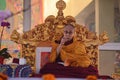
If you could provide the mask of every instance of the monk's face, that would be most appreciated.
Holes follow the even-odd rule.
[[[73,26],[69,25],[68,25],[64,27],[64,39],[65,37],[68,41],[71,40],[74,36],[75,30]]]

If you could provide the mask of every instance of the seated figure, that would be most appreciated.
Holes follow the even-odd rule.
[[[52,51],[51,51],[49,63],[48,63],[43,67],[41,68],[40,72],[42,75],[45,74],[50,73],[56,75],[63,75],[67,77],[73,77],[84,78],[89,75],[93,75],[98,76],[98,72],[96,68],[91,65],[91,61],[87,53],[86,54],[86,50],[84,42],[80,41],[82,42],[76,40],[74,36],[75,36],[75,29],[73,25],[69,24],[65,25],[65,26],[63,30],[63,35],[60,40],[56,40],[52,45]]]

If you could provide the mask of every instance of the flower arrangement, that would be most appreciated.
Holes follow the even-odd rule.
[[[97,77],[94,75],[88,75],[86,78],[86,80],[97,80]]]
[[[8,76],[2,73],[0,73],[0,80],[8,80]]]
[[[10,23],[6,21],[2,21],[0,26],[2,27],[2,31],[0,37],[0,56],[4,58],[8,58],[11,57],[9,53],[7,52],[7,48],[5,48],[1,49],[2,38],[4,30],[5,27],[10,28],[9,25],[10,27]]]
[[[43,80],[56,80],[54,75],[52,74],[46,74],[42,76]]]
[[[2,27],[2,31],[0,37],[0,51],[1,49],[2,38],[4,30],[4,29],[6,26],[9,30],[10,26],[9,28],[10,24],[11,23],[4,21],[2,21],[0,26]]]

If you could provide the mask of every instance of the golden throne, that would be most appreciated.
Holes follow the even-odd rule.
[[[32,30],[25,32],[21,35],[15,30],[12,32],[11,36],[11,40],[22,45],[21,56],[22,57],[26,58],[27,62],[27,64],[31,65],[33,70],[37,69],[36,68],[35,64],[36,52],[37,51],[35,51],[37,47],[41,47],[46,46],[46,47],[51,46],[51,42],[55,40],[59,40],[63,34],[63,29],[64,25],[69,23],[70,24],[74,25],[76,29],[76,39],[79,41],[83,41],[85,43],[86,47],[87,54],[90,56],[91,62],[92,65],[97,67],[98,65],[98,52],[99,54],[98,46],[107,42],[108,40],[108,38],[105,32],[99,35],[96,34],[96,33],[89,31],[90,30],[86,27],[76,23],[75,17],[69,16],[64,17],[63,10],[65,9],[66,5],[64,1],[63,0],[59,0],[56,4],[57,10],[58,8],[58,13],[56,17],[54,15],[50,15],[46,18],[44,23],[36,25]]]

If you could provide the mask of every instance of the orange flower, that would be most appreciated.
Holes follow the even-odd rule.
[[[86,77],[86,80],[97,80],[97,77],[94,75],[90,75]]]
[[[54,75],[52,74],[46,74],[42,76],[43,80],[56,80]]]
[[[8,76],[2,73],[0,73],[0,80],[8,80]]]

